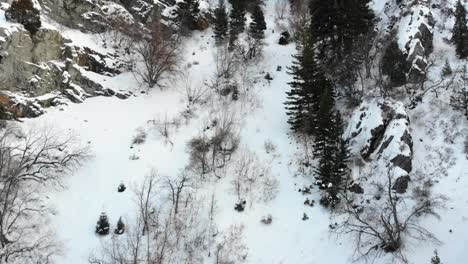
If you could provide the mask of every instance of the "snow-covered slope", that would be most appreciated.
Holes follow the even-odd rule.
[[[249,201],[244,213],[233,209],[237,199],[231,185],[236,176],[233,168],[227,168],[222,179],[209,181],[197,190],[197,196],[207,203],[199,206],[206,209],[211,195],[217,200],[217,213],[215,221],[220,231],[228,230],[231,225],[244,225],[243,241],[248,249],[247,263],[259,264],[263,263],[299,264],[322,263],[339,264],[350,263],[353,255],[353,240],[346,235],[338,237],[330,233],[331,216],[328,209],[303,204],[306,199],[319,200],[317,188],[306,194],[298,190],[313,184],[313,175],[304,174],[296,161],[302,146],[290,134],[284,107],[290,76],[286,73],[295,52],[294,44],[283,46],[276,44],[286,22],[275,20],[275,0],[265,0],[267,27],[263,58],[241,69],[245,91],[239,102],[228,103],[226,99],[214,93],[206,103],[194,107],[188,118],[185,91],[188,81],[192,87],[205,87],[212,77],[215,70],[214,56],[215,48],[211,30],[196,32],[186,42],[182,76],[164,90],[154,89],[142,94],[141,84],[128,71],[112,77],[86,71],[82,74],[107,89],[129,91],[134,94],[124,101],[115,97],[92,97],[80,104],[69,104],[47,109],[46,114],[34,119],[22,119],[24,126],[52,125],[60,130],[71,131],[92,150],[93,157],[72,175],[66,177],[64,190],[52,190],[44,195],[53,211],[50,217],[51,223],[64,247],[63,255],[56,259],[57,263],[78,264],[87,263],[90,254],[97,251],[110,237],[98,237],[94,231],[94,225],[101,212],[106,212],[111,223],[116,223],[119,217],[130,220],[135,217],[135,200],[131,189],[142,182],[145,176],[154,168],[160,175],[175,176],[188,165],[190,157],[187,148],[187,143],[205,129],[213,116],[220,116],[224,112],[235,112],[239,121],[240,149],[233,159],[238,160],[249,152],[255,153],[263,166],[269,167],[270,174],[278,181],[278,193],[271,202]],[[412,157],[412,173],[432,178],[434,182],[434,192],[447,196],[446,208],[440,210],[441,219],[423,219],[423,225],[434,233],[442,243],[438,244],[410,240],[406,250],[409,263],[427,263],[436,248],[445,264],[463,264],[468,258],[468,162],[463,148],[465,137],[468,133],[468,122],[448,105],[450,93],[436,94],[429,92],[415,109],[408,109],[408,100],[385,101],[381,99],[369,99],[350,113],[348,136],[354,133],[353,154],[360,155],[368,150],[373,129],[382,125],[382,104],[395,109],[381,141],[367,157],[377,160],[382,156],[392,159],[399,155]],[[60,31],[74,46],[90,48],[104,54],[116,52],[102,46],[98,36],[62,27],[51,21],[45,25]],[[437,28],[437,23],[445,23],[435,9],[434,54],[443,54],[442,62],[448,57],[454,67],[466,63],[456,59],[452,47],[441,40],[447,36],[448,28]],[[167,118],[171,120],[178,119],[177,127],[172,127],[168,138],[162,136],[154,124]],[[147,133],[147,141],[137,146],[131,142],[140,129]],[[384,22],[388,22],[383,11],[386,1],[375,0],[375,7]],[[374,263],[398,263],[389,254],[375,259]],[[128,186],[127,191],[119,194],[116,190],[120,182]],[[263,224],[260,220],[270,214],[273,220],[270,225]],[[411,133],[412,144],[400,139],[407,133]],[[439,67],[428,73],[436,79],[440,71]],[[4,20],[0,12],[1,27],[13,27]],[[409,39],[413,32],[399,32]],[[264,78],[266,72],[274,78],[270,81]],[[206,256],[205,263],[214,263],[212,258]],[[388,149],[380,146],[389,141]],[[400,26],[407,24],[405,17]]]

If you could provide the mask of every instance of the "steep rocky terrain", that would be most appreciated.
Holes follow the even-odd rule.
[[[61,131],[72,131],[92,152],[88,161],[64,180],[65,189],[41,189],[40,200],[48,220],[43,223],[55,231],[59,241],[63,241],[63,254],[50,258],[57,263],[83,264],[92,259],[112,239],[95,235],[93,226],[101,212],[106,212],[113,226],[121,216],[129,224],[136,219],[134,190],[156,170],[162,181],[184,174],[193,161],[193,154],[189,153],[195,139],[212,144],[226,127],[233,126],[233,139],[221,147],[221,152],[229,154],[220,159],[213,154],[213,178],[196,180],[184,202],[199,218],[189,219],[194,227],[184,235],[184,253],[177,254],[172,263],[216,263],[214,251],[228,248],[235,258],[223,263],[337,263],[364,262],[369,259],[356,258],[355,238],[347,234],[331,235],[347,219],[314,204],[321,198],[311,168],[317,164],[308,154],[311,146],[291,135],[283,105],[292,78],[288,71],[296,51],[294,43],[278,45],[279,34],[289,28],[288,18],[279,19],[277,1],[266,0],[264,8],[267,27],[261,59],[240,65],[233,74],[220,74],[222,64],[230,60],[215,47],[210,15],[218,1],[199,1],[202,15],[196,24],[198,29],[183,37],[183,47],[178,70],[166,87],[149,89],[133,70],[141,66],[133,59],[135,45],[116,41],[108,27],[124,20],[136,31],[160,17],[166,26],[174,22],[175,0],[124,0],[120,1],[84,0],[36,0],[33,5],[40,11],[41,26],[34,35],[22,25],[6,19],[5,14],[13,1],[2,0],[0,10],[0,119],[14,120],[26,128],[53,124]],[[372,79],[362,79],[363,100],[356,107],[341,98],[337,104],[346,124],[344,136],[350,147],[350,175],[348,187],[353,196],[355,208],[367,207],[373,212],[384,206],[386,186],[405,199],[402,208],[411,207],[430,190],[445,201],[437,212],[441,219],[421,217],[419,223],[440,241],[423,241],[410,236],[405,240],[404,257],[383,253],[371,260],[375,263],[429,263],[434,250],[438,250],[444,264],[462,264],[467,260],[468,186],[468,120],[449,105],[455,90],[463,86],[461,70],[468,61],[458,59],[449,40],[453,23],[451,15],[455,0],[422,0],[408,1],[374,0],[372,7],[378,18],[376,43],[372,51],[375,58],[381,57],[388,40],[397,35],[399,48],[405,56],[407,85],[381,94],[378,82]],[[453,78],[440,78],[445,61],[450,62],[455,73]],[[238,179],[246,171],[259,175],[260,180],[247,177],[243,186]],[[201,144],[197,153],[209,155],[217,149]],[[118,194],[116,187],[123,182],[129,190]],[[222,77],[229,89],[219,89],[216,85]],[[374,64],[371,72],[380,71]]]

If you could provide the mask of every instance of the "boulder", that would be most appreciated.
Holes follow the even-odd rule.
[[[412,164],[413,144],[410,129],[410,120],[403,103],[397,101],[381,99],[371,100],[363,103],[353,115],[349,124],[348,129],[350,136],[350,149],[352,154],[359,155],[367,162],[382,162],[382,167],[389,165],[393,168],[397,168],[400,174],[407,174],[411,172],[412,168]]]

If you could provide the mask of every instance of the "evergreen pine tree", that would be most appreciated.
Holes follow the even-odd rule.
[[[226,11],[225,2],[224,0],[219,0],[219,2],[218,6],[215,10],[214,15],[215,16],[214,21],[214,31],[215,37],[214,35],[217,44],[221,44],[225,40],[228,33],[228,16]]]
[[[389,76],[390,80],[391,86],[395,87],[403,85],[406,83],[406,74],[407,70],[406,61],[406,57],[400,49],[397,42],[393,40],[386,49],[384,55],[382,59],[382,70],[383,74]]]
[[[464,59],[468,57],[468,35],[467,20],[466,15],[467,17],[467,12],[464,6],[460,0],[458,0],[456,7],[455,14],[455,24],[452,33],[453,33],[452,37],[452,41],[453,41],[456,47],[456,53],[460,59]]]
[[[450,64],[448,60],[446,60],[443,68],[441,73],[442,75],[442,77],[446,77],[452,75],[452,69]]]
[[[319,162],[316,171],[316,178],[320,187],[324,192],[320,201],[321,205],[333,207],[339,202],[339,193],[342,189],[344,181],[348,173],[347,162],[349,157],[348,142],[342,138],[344,129],[340,113],[335,110],[334,97],[331,84],[321,93],[318,125],[314,145],[314,153]]]
[[[125,231],[125,224],[123,222],[122,217],[119,217],[119,219],[117,223],[116,230],[115,228],[114,233],[120,235],[124,233]]]
[[[320,93],[324,86],[328,86],[329,82],[324,77],[321,73],[316,63],[312,40],[309,34],[305,33],[297,47],[297,53],[294,57],[293,65],[289,68],[289,72],[293,77],[293,81],[289,83],[291,90],[287,94],[287,101],[285,102],[288,118],[288,122],[294,132],[305,132],[309,134],[313,133],[317,123]]]
[[[369,32],[373,26],[375,16],[369,6],[370,0],[341,0],[331,1],[311,0],[310,5],[311,22],[310,25],[311,33],[315,39],[314,41],[319,51],[318,56],[322,64],[327,67],[332,67],[341,63],[343,57],[351,52],[358,37]]]
[[[263,11],[260,5],[257,4],[254,8],[253,15],[252,13],[253,20],[250,26],[249,30],[253,38],[257,40],[262,40],[264,37],[264,32],[267,28]]]
[[[197,27],[196,23],[199,16],[200,11],[199,4],[199,0],[183,0],[177,4],[178,7],[176,12],[177,12],[178,17],[181,29],[184,30],[188,30],[186,29],[193,30],[197,28]]]
[[[230,2],[232,6],[232,8],[230,14],[230,30],[229,34],[230,39],[229,39],[231,47],[234,44],[237,39],[239,34],[243,32],[245,30],[246,16],[245,18],[246,13],[245,8],[245,1],[243,0],[231,0]]]
[[[436,249],[434,252],[434,256],[431,259],[431,264],[442,264],[442,263],[439,256],[438,257],[438,253]]]
[[[100,235],[108,235],[110,226],[107,215],[103,212],[102,212],[97,223],[95,232]]]
[[[462,79],[462,84],[460,88],[454,91],[454,93],[451,97],[450,102],[451,105],[455,110],[463,112],[468,120],[468,68],[466,65],[463,70],[464,72]]]

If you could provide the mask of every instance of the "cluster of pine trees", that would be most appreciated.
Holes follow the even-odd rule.
[[[231,47],[235,45],[239,35],[246,30],[246,16],[248,1],[244,0],[229,0],[231,7],[229,14],[228,14],[225,2],[224,0],[219,0],[218,6],[214,12],[214,35],[217,45],[224,43],[228,40]],[[263,11],[261,6],[263,2],[259,1],[253,1],[252,21],[247,29],[249,34],[259,44],[264,37],[264,32],[266,29],[266,24]]]
[[[327,1],[311,0],[310,5],[310,21],[307,25],[307,29],[300,31],[297,42],[297,53],[294,57],[293,66],[289,69],[294,81],[290,82],[291,90],[287,95],[286,110],[289,117],[288,122],[295,133],[314,138],[314,156],[319,161],[315,171],[318,186],[323,190],[321,204],[332,207],[340,201],[339,194],[344,188],[345,179],[348,173],[347,164],[349,154],[347,141],[343,137],[344,127],[340,113],[335,107],[336,93],[335,89],[340,83],[338,68],[346,67],[348,71],[359,66],[355,61],[351,64],[348,59],[357,51],[359,40],[374,28],[374,15],[369,6],[369,0],[349,0]]]
[[[200,9],[199,0],[184,0],[182,1],[177,3],[177,7],[176,12],[179,22],[179,26],[182,31],[187,30],[193,30],[197,28],[197,21],[200,15]]]
[[[468,59],[468,36],[467,15],[467,11],[464,6],[461,0],[458,0],[455,11],[455,24],[452,33],[452,40],[455,44],[457,56],[461,59]]]

